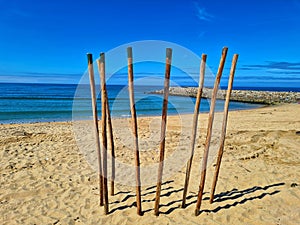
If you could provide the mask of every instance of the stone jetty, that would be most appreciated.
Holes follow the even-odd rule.
[[[230,101],[234,101],[250,103],[254,103],[272,105],[282,103],[295,103],[300,102],[300,92],[285,92],[263,91],[241,90],[232,90]],[[170,87],[170,95],[183,96],[196,97],[198,89],[197,87]],[[204,98],[211,98],[212,92],[213,89],[209,88],[204,88],[202,96]],[[217,99],[226,99],[226,90],[219,90],[218,92]],[[163,94],[163,90],[158,90],[150,92],[153,94]]]

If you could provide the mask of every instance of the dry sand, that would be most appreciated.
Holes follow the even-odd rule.
[[[142,207],[145,215],[141,216],[136,215],[135,198],[135,188],[122,182],[115,185],[116,196],[109,196],[110,206],[110,214],[106,216],[99,205],[99,193],[97,175],[85,158],[85,154],[94,159],[93,151],[89,152],[95,146],[87,139],[93,131],[83,124],[81,128],[75,128],[71,122],[0,125],[0,224],[155,224],[300,224],[300,135],[296,133],[300,128],[300,104],[291,104],[244,111],[234,111],[229,113],[227,135],[222,165],[214,203],[210,205],[208,200],[215,160],[213,148],[210,159],[201,214],[197,217],[194,216],[195,203],[200,179],[200,163],[203,153],[207,122],[207,114],[200,114],[198,134],[186,208],[180,208],[185,172],[185,160],[179,157],[187,158],[190,146],[191,123],[192,115],[176,116],[169,117],[166,141],[166,159],[172,162],[167,162],[162,188],[160,214],[157,218],[153,212],[155,193],[156,164],[158,157],[158,149],[160,125],[160,118],[140,118],[139,123],[142,175]],[[116,142],[116,159],[131,168],[134,156],[131,150],[131,138],[128,126],[130,121],[126,119],[117,119],[113,123]],[[118,164],[117,176],[120,181],[128,180],[134,182]],[[215,124],[215,144],[219,134],[222,117],[218,113]],[[81,137],[74,137],[78,130],[83,133]]]

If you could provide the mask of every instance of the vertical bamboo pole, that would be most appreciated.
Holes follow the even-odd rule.
[[[92,54],[88,53],[87,55],[88,61],[88,68],[90,81],[90,85],[92,100],[93,121],[94,123],[94,131],[96,143],[96,147],[98,160],[99,171],[99,178],[100,202],[100,206],[103,206],[103,182],[101,157],[101,153],[99,137],[98,117],[97,112],[97,105],[96,100],[97,100],[95,88],[94,72],[93,65],[93,59]]]
[[[136,176],[136,195],[137,209],[137,213],[138,215],[142,215],[141,199],[141,191],[140,170],[139,150],[138,141],[138,131],[136,113],[135,102],[134,97],[133,76],[133,63],[132,48],[128,46],[127,50],[128,64],[128,81],[129,87],[130,105],[132,121],[132,130],[134,139],[135,151],[135,156]]]
[[[102,114],[101,124],[102,126],[102,137],[101,142],[103,161],[103,185],[104,205],[104,210],[105,214],[108,214],[109,210],[108,196],[107,175],[107,132],[106,134],[107,128],[106,124],[107,120],[106,118],[107,106],[107,94],[106,90],[105,69],[105,57],[104,53],[100,53],[100,60],[97,60],[99,70],[101,79],[101,94]]]
[[[223,47],[222,54],[219,67],[215,81],[214,86],[214,87],[211,99],[211,105],[209,114],[208,125],[205,147],[202,163],[202,170],[200,183],[199,188],[198,196],[196,205],[195,214],[197,217],[200,213],[200,209],[203,193],[205,182],[206,174],[209,149],[212,133],[213,122],[214,116],[215,105],[217,94],[218,88],[222,74],[225,62],[228,49],[227,47]]]
[[[201,100],[204,82],[205,70],[207,56],[206,54],[202,54],[202,58],[201,62],[200,71],[199,83],[196,101],[194,110],[193,123],[192,132],[191,149],[191,153],[189,161],[187,163],[185,181],[183,193],[182,206],[182,208],[185,208],[186,198],[188,187],[191,170],[192,162],[194,154],[195,141],[196,139],[198,120],[199,111]]]
[[[115,172],[115,153],[114,144],[113,131],[111,117],[109,105],[108,99],[108,95],[106,95],[107,97],[106,101],[107,103],[107,115],[108,131],[110,139],[110,145],[112,161],[112,169],[111,186],[111,196],[115,195],[114,194],[114,190]]]
[[[170,75],[171,67],[172,53],[172,49],[167,47],[166,52],[166,63],[164,87],[164,95],[163,104],[162,115],[161,130],[160,151],[160,160],[159,164],[158,173],[157,186],[155,204],[154,213],[157,217],[159,214],[159,206],[161,189],[163,170],[164,161],[165,143],[165,139],[167,120],[168,99],[169,93],[169,87]]]
[[[214,195],[217,182],[223,154],[224,149],[224,145],[226,134],[227,123],[228,115],[228,111],[231,93],[233,84],[234,76],[236,68],[238,58],[238,54],[234,54],[231,67],[230,75],[228,83],[228,87],[227,91],[225,104],[224,109],[224,115],[222,127],[222,131],[221,135],[220,144],[215,172],[213,180],[211,192],[210,197],[210,203],[212,203],[214,199]]]

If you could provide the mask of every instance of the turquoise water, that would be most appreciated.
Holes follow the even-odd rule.
[[[92,114],[91,107],[90,90],[88,85],[83,86],[79,86],[71,84],[21,84],[2,83],[0,86],[0,123],[40,122],[41,121],[68,121],[80,119],[92,119]],[[146,94],[151,91],[163,88],[161,87],[155,87],[135,86],[135,95],[137,114],[139,116],[146,116],[161,115],[162,99],[161,95]],[[111,111],[113,117],[130,117],[130,112],[127,87],[123,86],[112,85],[108,87],[109,102]],[[178,114],[193,113],[195,98],[171,96],[169,98],[168,114]],[[262,105],[232,102],[230,104],[230,110],[235,110],[255,108]],[[201,107],[201,112],[209,112],[209,101],[202,98]],[[217,101],[216,108],[217,111],[223,111],[223,101]],[[99,96],[97,101],[99,117],[101,112],[101,100]]]

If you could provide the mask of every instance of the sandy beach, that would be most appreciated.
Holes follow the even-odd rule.
[[[110,224],[292,224],[300,224],[300,104],[286,104],[277,106],[271,106],[250,110],[229,112],[227,132],[223,159],[214,204],[208,203],[216,154],[213,144],[208,167],[204,198],[201,208],[201,213],[198,217],[194,216],[194,212],[200,178],[200,166],[204,148],[208,114],[200,114],[198,133],[186,208],[181,208],[182,193],[185,175],[186,158],[190,150],[191,126],[193,115],[173,116],[168,117],[166,144],[166,162],[163,181],[160,205],[160,215],[156,217],[153,210],[155,195],[156,164],[159,157],[158,150],[160,126],[160,118],[143,117],[138,119],[140,142],[142,178],[142,208],[144,215],[139,217],[136,213],[134,180],[128,171],[122,169],[122,165],[133,168],[134,156],[131,146],[130,119],[114,119],[113,124],[116,146],[116,160],[120,163],[116,168],[118,182],[115,187],[115,196],[109,196],[110,215],[104,215],[103,207],[99,207],[99,197],[98,176],[93,166],[93,160],[97,160],[93,152],[94,144],[88,139],[93,133],[84,123],[75,125],[71,122],[64,122],[0,125],[0,224]],[[215,131],[213,142],[218,143],[222,113],[217,113],[215,120]]]

